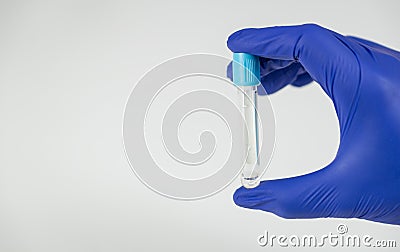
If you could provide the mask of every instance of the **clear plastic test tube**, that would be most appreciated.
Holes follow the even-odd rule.
[[[240,88],[239,93],[242,115],[245,121],[245,125],[243,135],[245,144],[244,149],[246,157],[244,166],[241,175],[241,181],[243,186],[247,188],[254,188],[259,185],[262,173],[259,157],[259,121],[257,109],[257,87],[260,83],[260,65],[258,57],[247,53],[233,53],[233,65],[232,69],[233,73],[233,82]]]

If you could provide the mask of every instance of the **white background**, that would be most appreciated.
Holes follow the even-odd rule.
[[[370,39],[400,50],[398,1],[236,1],[106,1],[4,1],[0,2],[0,251],[265,251],[269,248],[258,247],[256,238],[266,230],[276,234],[309,234],[320,235],[336,231],[337,224],[346,223],[351,234],[369,234],[378,239],[399,239],[400,227],[359,220],[320,219],[316,220],[285,220],[268,213],[243,209],[235,206],[231,196],[239,184],[237,180],[220,193],[210,198],[191,202],[171,200],[155,193],[143,185],[132,172],[125,157],[122,142],[122,119],[124,106],[131,90],[143,74],[162,61],[181,55],[202,52],[232,57],[226,46],[226,39],[231,32],[241,28],[296,24],[314,22],[344,34],[350,34]],[[301,89],[289,87],[270,97],[276,114],[277,138],[275,154],[265,179],[297,175],[321,168],[333,159],[338,143],[338,127],[332,104],[315,83]]]

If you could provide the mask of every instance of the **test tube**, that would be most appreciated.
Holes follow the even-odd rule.
[[[233,53],[233,63],[232,67],[233,75],[233,83],[238,86],[242,116],[245,122],[243,135],[245,146],[244,145],[245,163],[241,175],[241,182],[244,187],[249,188],[254,188],[258,186],[260,182],[260,178],[262,174],[259,157],[259,121],[257,109],[257,87],[260,83],[260,65],[258,57],[247,53]]]

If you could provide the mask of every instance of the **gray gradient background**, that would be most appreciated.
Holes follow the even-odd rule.
[[[400,227],[357,220],[321,219],[317,220],[285,220],[270,214],[236,207],[232,201],[232,194],[239,185],[239,179],[217,195],[203,200],[190,202],[172,200],[158,195],[144,186],[132,172],[125,157],[122,142],[122,120],[124,105],[134,85],[147,70],[169,58],[197,52],[206,52],[231,57],[225,43],[228,34],[242,27],[281,25],[315,22],[339,32],[368,38],[400,50],[398,1],[239,1],[168,1],[157,3],[149,1],[4,1],[0,2],[0,251],[139,251],[267,251],[256,244],[256,238],[266,229],[275,234],[309,234],[320,235],[335,231],[338,223],[346,223],[351,234],[371,234],[377,239],[400,239]],[[318,169],[331,161],[338,145],[338,127],[332,105],[316,84],[300,89],[289,87],[270,97],[276,113],[277,133],[276,151],[266,178],[276,178],[297,175]]]

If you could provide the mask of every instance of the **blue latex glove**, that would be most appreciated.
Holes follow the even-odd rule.
[[[334,161],[324,168],[312,173],[295,177],[276,180],[264,181],[255,189],[239,188],[234,194],[234,201],[239,206],[266,211],[285,218],[316,218],[325,217],[348,218],[359,218],[383,223],[400,224],[400,53],[393,50],[366,40],[341,35],[317,25],[307,24],[298,26],[276,27],[257,29],[246,29],[235,32],[229,38],[227,43],[230,51],[250,53],[261,57],[261,82],[268,93],[272,93],[289,84],[300,86],[316,81],[333,101],[340,126],[340,145]]]

